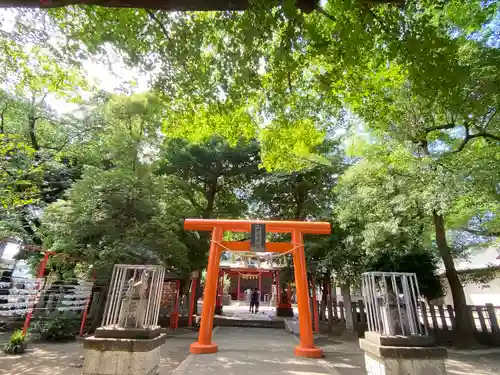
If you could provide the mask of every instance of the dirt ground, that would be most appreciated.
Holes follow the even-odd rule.
[[[80,374],[83,363],[83,341],[77,340],[78,341],[63,343],[33,343],[29,344],[27,352],[22,355],[10,355],[0,354],[0,375],[73,375]],[[189,353],[189,345],[196,340],[196,333],[192,332],[180,330],[174,334],[170,334],[161,350],[161,359],[159,375],[170,375],[175,368],[186,358]],[[5,341],[0,338],[0,342]]]
[[[31,343],[26,354],[19,356],[11,356],[0,353],[0,375],[75,375],[80,373],[83,362],[82,340],[68,343]],[[363,354],[360,349],[356,338],[348,337],[328,337],[324,336],[317,339],[317,344],[323,348],[325,355],[322,365],[332,374],[341,375],[365,375]],[[449,351],[447,363],[448,375],[487,375],[500,374],[500,348],[471,351]],[[162,347],[162,356],[159,375],[171,375],[173,371],[189,355],[189,345],[196,340],[196,333],[180,330],[170,335],[166,342]],[[0,343],[6,338],[0,337]]]

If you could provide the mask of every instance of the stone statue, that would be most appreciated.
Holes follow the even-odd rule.
[[[134,276],[127,281],[128,287],[122,302],[120,312],[118,326],[125,328],[142,328],[144,322],[146,306],[147,306],[147,292],[149,275],[147,270],[142,272],[139,282],[135,282]]]
[[[135,282],[135,280],[132,276],[132,278],[128,280],[128,288],[126,292],[126,297],[131,298],[146,298],[147,285],[148,277],[148,273],[146,269],[141,275],[139,282]]]
[[[392,286],[388,286],[386,298],[382,298],[381,303],[381,311],[383,328],[386,335],[396,335],[409,334],[410,331],[406,306],[400,299],[398,295],[392,290]]]

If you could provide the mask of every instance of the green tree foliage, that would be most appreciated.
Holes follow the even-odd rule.
[[[397,250],[387,250],[371,254],[366,261],[366,271],[402,272],[416,273],[420,292],[429,300],[442,297],[443,293],[442,286],[438,275],[437,268],[438,263],[433,253],[429,252],[424,249],[413,249],[407,252],[402,252]]]
[[[153,96],[136,95],[131,97],[113,96],[91,111],[85,120],[92,127],[75,158],[86,163],[81,180],[75,183],[64,200],[60,200],[47,208],[44,215],[44,242],[49,249],[66,254],[65,262],[85,262],[99,272],[108,271],[113,264],[120,262],[130,263],[161,262],[168,267],[183,272],[191,270],[186,260],[186,247],[182,240],[182,219],[196,214],[189,200],[182,198],[182,191],[170,177],[154,175],[154,163],[160,142],[157,135],[161,127],[159,106]]]
[[[5,214],[7,210],[14,210],[19,207],[32,203],[37,194],[36,188],[31,181],[27,178],[33,168],[33,150],[27,145],[21,141],[10,139],[0,132],[0,193],[1,199],[0,203],[1,211]]]
[[[45,243],[49,249],[69,255],[69,261],[89,263],[99,272],[109,272],[109,266],[118,263],[155,263],[159,261],[172,269],[183,270],[189,269],[189,265],[185,262],[186,248],[180,239],[182,220],[182,215],[189,214],[190,205],[179,198],[175,189],[171,189],[167,179],[154,176],[146,166],[140,166],[134,173],[121,169],[105,171],[90,167],[85,170],[82,179],[76,183],[69,193],[67,200],[61,200],[47,208],[44,217],[44,227]]]
[[[413,85],[420,77],[428,83],[435,78],[442,85],[450,81],[439,78],[441,74],[461,74],[465,72],[435,63],[455,48],[452,30],[464,40],[492,18],[497,7],[494,3],[484,6],[478,1],[458,1],[436,4],[422,0],[409,2],[402,9],[399,2],[378,5],[356,0],[349,1],[329,0],[307,15],[298,8],[293,0],[279,3],[253,1],[246,12],[206,12],[173,14],[148,10],[108,9],[92,7],[72,7],[50,11],[51,17],[70,40],[73,53],[100,53],[106,43],[114,45],[132,66],[140,65],[146,70],[154,68],[160,72],[155,77],[155,86],[164,94],[173,110],[187,113],[187,118],[195,116],[197,112],[221,105],[239,108],[247,106],[259,121],[269,124],[258,135],[265,154],[270,153],[270,158],[262,157],[267,167],[297,168],[296,161],[282,152],[286,147],[287,153],[298,154],[311,153],[346,101],[371,96],[374,76],[379,85],[388,85],[386,69],[388,64],[403,64]],[[225,121],[212,121],[210,126],[197,127],[197,138],[202,130],[227,132],[232,126]],[[78,48],[76,42],[84,44],[85,48]],[[188,121],[184,123],[189,129],[193,123]],[[304,129],[295,133],[289,129]],[[468,15],[459,18],[458,13]]]
[[[234,145],[219,137],[214,137],[207,141],[197,144],[190,143],[184,139],[173,138],[166,141],[162,148],[160,165],[157,173],[166,175],[175,176],[180,188],[184,189],[186,197],[196,209],[200,217],[205,218],[221,217],[234,218],[241,216],[246,209],[246,203],[240,198],[243,190],[252,178],[256,178],[260,172],[259,145],[255,142],[248,143],[241,141]]]
[[[456,17],[450,17],[441,11],[456,10],[466,5],[456,1],[450,8],[437,9],[432,7],[422,10],[410,7],[405,17],[405,37],[401,40],[388,40],[382,64],[362,73],[362,90],[351,90],[347,102],[351,109],[365,121],[375,140],[368,146],[367,157],[345,177],[346,189],[353,184],[357,186],[357,195],[350,206],[354,210],[370,201],[373,205],[369,215],[362,220],[370,224],[362,227],[363,244],[369,247],[377,241],[378,233],[394,234],[408,232],[413,239],[421,232],[423,241],[433,240],[444,263],[457,314],[457,330],[472,338],[472,326],[467,312],[463,289],[454,265],[453,254],[445,231],[462,220],[462,227],[473,218],[481,217],[488,209],[477,202],[496,201],[498,177],[497,165],[499,132],[497,115],[498,97],[496,88],[498,79],[498,50],[490,47],[480,38],[470,38],[470,32],[491,16],[492,8],[487,6],[480,12],[478,7],[458,22]],[[472,14],[467,29],[460,26]],[[346,210],[343,213],[354,218],[361,217]],[[495,203],[487,206],[494,215]],[[402,212],[405,219],[393,214],[398,211]],[[453,24],[456,29],[454,36],[450,28]]]
[[[78,176],[78,171],[67,152],[70,145],[75,143],[82,130],[81,124],[78,119],[70,115],[64,116],[55,112],[48,103],[50,98],[57,98],[69,102],[79,102],[81,90],[86,88],[86,82],[81,79],[80,72],[72,66],[65,64],[52,53],[49,44],[34,44],[32,39],[23,39],[26,35],[16,28],[0,33],[0,47],[2,51],[0,74],[2,85],[0,92],[0,132],[3,144],[2,153],[2,170],[1,185],[5,186],[4,197],[12,203],[0,211],[0,231],[2,235],[15,236],[29,244],[42,245],[40,233],[40,213],[46,205],[57,200]],[[23,23],[16,23],[20,28]],[[15,196],[8,198],[14,192]]]
[[[314,220],[330,218],[332,211],[332,196],[331,191],[336,182],[339,169],[335,167],[323,166],[316,166],[292,173],[276,172],[268,172],[251,184],[249,195],[251,213],[254,217],[285,220]]]
[[[239,218],[247,211],[247,203],[244,199],[244,191],[251,180],[258,177],[260,173],[259,167],[260,161],[258,144],[254,142],[246,143],[242,141],[232,145],[222,138],[215,136],[208,140],[200,143],[189,143],[186,139],[174,138],[168,138],[160,148],[160,157],[156,174],[167,176],[171,179],[180,197],[189,202],[192,208],[192,214],[184,217],[216,218]],[[192,269],[197,270],[205,268],[209,246],[208,239],[209,233],[201,232],[198,237],[192,232],[188,232],[183,235],[183,239],[189,250],[188,257]]]

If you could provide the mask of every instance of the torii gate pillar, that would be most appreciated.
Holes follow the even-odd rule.
[[[205,284],[203,306],[198,341],[190,345],[191,354],[209,354],[218,352],[218,345],[211,342],[215,308],[215,302],[217,291],[217,282],[221,252],[225,250],[238,251],[250,251],[250,242],[233,242],[223,241],[223,235],[225,231],[242,232],[250,232],[252,224],[265,224],[267,232],[280,233],[292,233],[292,243],[266,243],[266,251],[273,252],[291,252],[293,256],[298,307],[299,311],[300,343],[295,349],[295,355],[301,357],[318,358],[322,357],[322,350],[314,345],[314,341],[309,300],[306,259],[304,251],[303,234],[329,234],[331,230],[329,222],[273,221],[229,220],[194,219],[185,219],[184,230],[212,231],[212,238],[209,253]]]

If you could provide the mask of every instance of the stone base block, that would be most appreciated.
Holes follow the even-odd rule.
[[[290,305],[278,305],[276,308],[276,316],[281,317],[294,317],[293,309],[292,308]]]
[[[152,339],[125,339],[90,337],[84,340],[84,362],[82,375],[157,375],[160,361],[160,349],[166,338],[166,334],[162,334]]]
[[[419,336],[381,336],[375,333],[367,332],[364,339],[360,339],[360,347],[365,351],[365,362],[368,375],[446,375],[445,360],[447,356],[447,352],[445,348],[433,346],[430,338]]]
[[[386,358],[381,358],[373,356],[365,352],[365,362],[367,373],[369,375],[405,375],[409,374],[414,375],[446,375],[446,371],[444,358],[423,360],[423,359]]]

